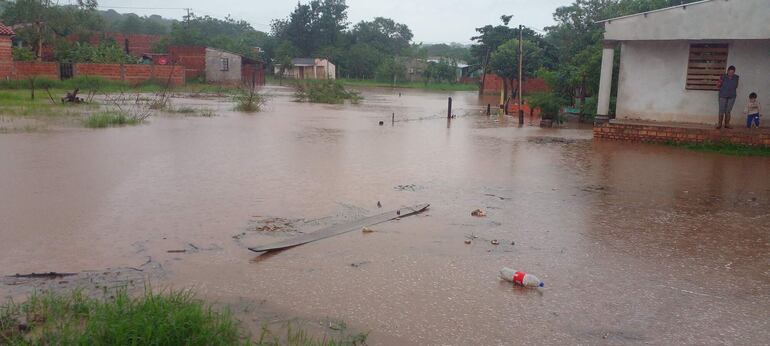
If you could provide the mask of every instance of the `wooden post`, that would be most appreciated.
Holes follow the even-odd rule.
[[[487,106],[486,115],[489,116],[491,115],[491,106],[489,103]]]
[[[396,114],[392,113],[392,126],[395,122],[395,115]]]
[[[523,73],[523,48],[522,35],[523,25],[519,25],[519,63],[518,84],[519,82],[518,91],[518,105],[519,125],[523,125],[524,121],[524,112],[522,108],[522,89],[523,81],[522,83]]]
[[[448,99],[448,109],[447,118],[450,119],[451,119],[452,111],[452,99],[450,96]]]

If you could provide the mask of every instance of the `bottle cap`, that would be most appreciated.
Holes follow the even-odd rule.
[[[541,281],[539,285],[539,287],[544,287],[544,282]]]

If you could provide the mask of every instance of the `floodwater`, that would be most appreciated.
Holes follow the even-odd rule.
[[[267,87],[270,100],[263,112],[251,116],[228,111],[231,105],[216,99],[173,99],[217,110],[218,117],[159,116],[142,126],[96,130],[77,129],[0,135],[0,268],[3,274],[82,270],[139,265],[149,258],[166,263],[165,287],[195,287],[199,294],[212,300],[257,302],[264,308],[307,319],[339,318],[358,331],[371,331],[369,344],[467,345],[534,344],[767,344],[770,337],[770,159],[716,155],[654,145],[592,141],[590,128],[542,129],[532,126],[518,127],[514,118],[480,115],[487,102],[471,92],[448,93],[373,89],[364,91],[365,100],[360,105],[317,105],[291,102],[291,91],[278,87]],[[267,218],[286,218],[302,231],[423,202],[432,204],[428,212],[372,227],[375,233],[353,232],[267,256],[251,253],[246,247],[280,240],[297,232],[253,230]],[[520,289],[497,279],[503,266],[534,273],[546,282],[543,289]],[[456,119],[446,121],[446,96],[453,96]],[[489,216],[477,219],[469,214],[478,207],[486,210]],[[185,253],[167,253],[176,249],[196,249]]]

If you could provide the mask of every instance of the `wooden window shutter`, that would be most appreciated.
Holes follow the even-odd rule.
[[[728,50],[728,44],[691,44],[689,51],[689,60],[687,73],[686,90],[719,90],[716,85],[721,75],[725,74],[727,66]]]

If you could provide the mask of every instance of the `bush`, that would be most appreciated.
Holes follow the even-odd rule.
[[[360,95],[356,92],[346,90],[342,82],[334,80],[322,80],[320,81],[301,81],[297,83],[295,95],[298,101],[308,101],[314,103],[341,104],[345,102],[345,100],[349,100],[353,103],[357,103],[361,99]]]
[[[35,60],[36,57],[34,52],[26,48],[20,47],[14,47],[12,53],[14,62],[15,61],[31,61]]]
[[[555,121],[559,121],[559,115],[561,107],[567,102],[553,92],[543,92],[541,93],[537,93],[530,96],[529,101],[530,107],[535,108],[540,108],[542,119],[550,119]]]
[[[137,59],[125,53],[121,47],[113,42],[103,42],[98,45],[94,45],[79,42],[71,43],[65,41],[57,44],[55,51],[55,56],[58,61],[73,63],[93,63],[116,64],[137,64]]]
[[[101,113],[95,114],[86,119],[85,123],[85,127],[92,128],[103,128],[117,126],[130,125],[134,125],[139,124],[141,120],[128,116],[120,112],[112,111],[107,111]]]

